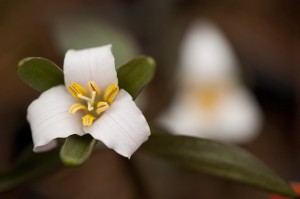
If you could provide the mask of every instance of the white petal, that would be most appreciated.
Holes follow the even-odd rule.
[[[161,115],[156,122],[160,125],[168,130],[172,133],[180,135],[185,135],[199,137],[203,137],[205,136],[201,133],[203,132],[204,133],[203,129],[199,128],[199,123],[202,121],[199,121],[199,110],[197,106],[199,106],[197,104],[193,103],[194,101],[190,102],[185,98],[181,92],[179,92],[173,99],[173,100],[169,108],[164,112]]]
[[[94,138],[100,140],[108,147],[114,149],[118,153],[128,158],[138,149],[141,144],[147,140],[150,133],[150,129],[147,122],[142,113],[138,108],[132,99],[132,98],[125,90],[120,90],[120,91],[115,100],[107,111],[90,127],[84,128],[86,133],[90,133]]]
[[[81,123],[81,114],[70,114],[68,111],[71,106],[74,102],[74,99],[64,86],[58,86],[50,89],[41,94],[39,98],[32,102],[28,108],[27,117],[31,127],[32,134],[34,145],[34,151],[39,152],[49,150],[56,146],[55,138],[64,138],[70,135],[74,134],[83,135],[84,133]]]
[[[179,74],[183,81],[187,81],[193,83],[221,79],[225,79],[233,77],[237,75],[237,60],[235,55],[229,43],[223,34],[217,26],[212,21],[208,20],[198,20],[191,24],[187,31],[186,35],[184,36],[180,50],[180,65],[182,68]]]
[[[86,87],[88,81],[94,81],[97,83],[101,90],[105,89],[110,85],[114,83],[118,83],[117,75],[115,67],[114,58],[111,51],[111,45],[107,45],[101,47],[79,50],[70,50],[66,53],[64,61],[64,65],[65,85],[69,85],[72,82],[76,82]]]
[[[158,123],[169,130],[174,134],[194,136],[196,137],[205,138],[231,143],[244,143],[252,141],[257,135],[261,126],[262,121],[262,117],[258,107],[255,102],[255,101],[245,89],[241,88],[236,88],[226,95],[220,98],[218,103],[212,112],[208,112],[201,107],[196,97],[193,99],[183,96],[185,94],[180,91],[168,110],[159,118]]]
[[[224,100],[220,106],[218,116],[219,114],[219,128],[222,129],[223,134],[221,136],[224,141],[228,141],[232,142],[243,143],[251,141],[256,137],[259,132],[262,122],[262,117],[259,109],[255,101],[252,97],[245,89],[239,88],[240,89],[235,89],[233,93]]]

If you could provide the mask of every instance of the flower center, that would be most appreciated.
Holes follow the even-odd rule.
[[[219,98],[220,97],[218,91],[219,91],[218,88],[207,86],[203,88],[202,88],[200,93],[199,94],[199,102],[201,107],[206,110],[210,111],[214,109],[215,108]]]
[[[98,118],[108,109],[110,105],[114,100],[116,96],[118,93],[119,89],[118,85],[114,84],[112,84],[105,90],[104,95],[101,95],[101,92],[97,84],[93,81],[89,81],[87,84],[89,93],[83,86],[75,82],[70,82],[72,83],[68,85],[68,89],[73,96],[80,103],[77,103],[73,104],[69,110],[70,114],[74,114],[78,111],[82,111],[86,114],[82,117],[82,122],[83,126],[90,126],[93,124],[94,120]]]

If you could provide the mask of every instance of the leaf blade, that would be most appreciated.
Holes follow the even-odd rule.
[[[220,177],[238,182],[258,188],[262,190],[268,191],[291,197],[295,197],[295,193],[288,183],[287,183],[275,174],[261,162],[252,155],[245,151],[237,147],[227,145],[204,139],[184,136],[176,136],[165,134],[159,134],[155,133],[150,136],[148,141],[142,145],[142,149],[147,152],[165,159],[189,169],[199,172],[203,172]]]
[[[117,73],[119,81],[119,86],[125,90],[135,99],[141,91],[152,79],[154,75],[156,68],[156,64],[153,58],[145,56],[141,56],[132,60],[120,67],[117,71]]]
[[[60,151],[56,149],[42,154],[40,153],[33,153],[31,147],[29,152],[28,150],[27,154],[20,163],[16,165],[16,167],[5,173],[0,173],[0,193],[2,193],[13,189],[43,174],[50,173],[56,169],[61,168],[61,163],[58,155]]]
[[[97,142],[98,141],[94,139],[89,135],[81,136],[81,137],[77,135],[70,135],[65,141],[60,151],[60,157],[64,165],[68,167],[77,167],[82,165],[90,156],[93,150],[93,149]]]
[[[46,91],[47,90],[54,86],[61,85],[59,84],[64,84],[64,76],[62,71],[56,64],[49,60],[44,58],[38,57],[29,57],[22,60],[18,63],[17,70],[17,74],[21,80],[22,80],[31,87],[40,92]]]

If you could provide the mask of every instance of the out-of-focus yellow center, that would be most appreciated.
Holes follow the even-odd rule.
[[[73,104],[69,110],[70,114],[74,114],[78,111],[82,111],[86,114],[82,117],[82,122],[83,126],[91,126],[96,119],[109,108],[110,105],[114,100],[118,93],[119,89],[118,85],[114,84],[112,84],[105,90],[104,95],[101,95],[101,92],[97,84],[93,81],[90,81],[87,83],[88,91],[81,85],[75,82],[72,82],[72,83],[68,85],[68,89],[73,96],[80,103],[77,103]]]
[[[209,111],[214,109],[215,108],[220,96],[218,88],[211,86],[207,86],[202,88],[201,89],[199,93],[199,102],[201,107]]]

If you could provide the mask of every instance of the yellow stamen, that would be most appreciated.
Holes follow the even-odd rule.
[[[86,115],[82,117],[82,122],[83,126],[88,127],[92,125],[94,120],[97,119],[92,115],[90,114],[86,114]]]
[[[91,96],[93,93],[94,92],[96,92],[97,97],[98,96],[102,93],[101,92],[97,84],[93,81],[89,81],[88,84],[88,88],[90,92]]]
[[[106,102],[99,102],[97,103],[97,107],[96,111],[99,116],[102,112],[103,112],[107,110],[109,107],[108,103]]]
[[[91,102],[88,102],[88,110],[91,111],[95,108],[91,105]]]
[[[104,96],[104,100],[109,104],[111,104],[114,100],[116,96],[118,93],[119,89],[118,85],[114,84],[111,84],[106,90]]]
[[[94,104],[96,95],[96,91],[93,91],[91,94],[91,98],[90,102],[93,107]]]
[[[77,97],[83,100],[90,101],[91,99],[81,94],[78,94]]]
[[[68,85],[68,89],[75,99],[79,100],[81,99],[77,96],[81,95],[86,96],[87,92],[86,89],[79,84],[75,82],[70,82],[72,83]]]
[[[73,114],[80,110],[83,110],[85,113],[87,110],[86,106],[83,105],[78,103],[74,103],[76,104],[73,104],[69,110],[70,111],[68,112]]]
[[[77,111],[81,110],[85,112],[85,114],[82,118],[82,124],[84,127],[88,127],[92,125],[95,120],[101,116],[101,114],[107,110],[112,102],[113,102],[119,91],[119,88],[117,84],[112,84],[105,90],[103,98],[102,98],[100,89],[99,88],[97,84],[93,81],[90,81],[87,83],[88,89],[87,91],[83,86],[75,82],[70,82],[72,83],[68,85],[68,89],[70,92],[74,97],[76,99],[80,101],[80,103],[76,103],[72,105],[69,111],[71,114],[75,114]],[[98,100],[103,100],[101,101]]]

